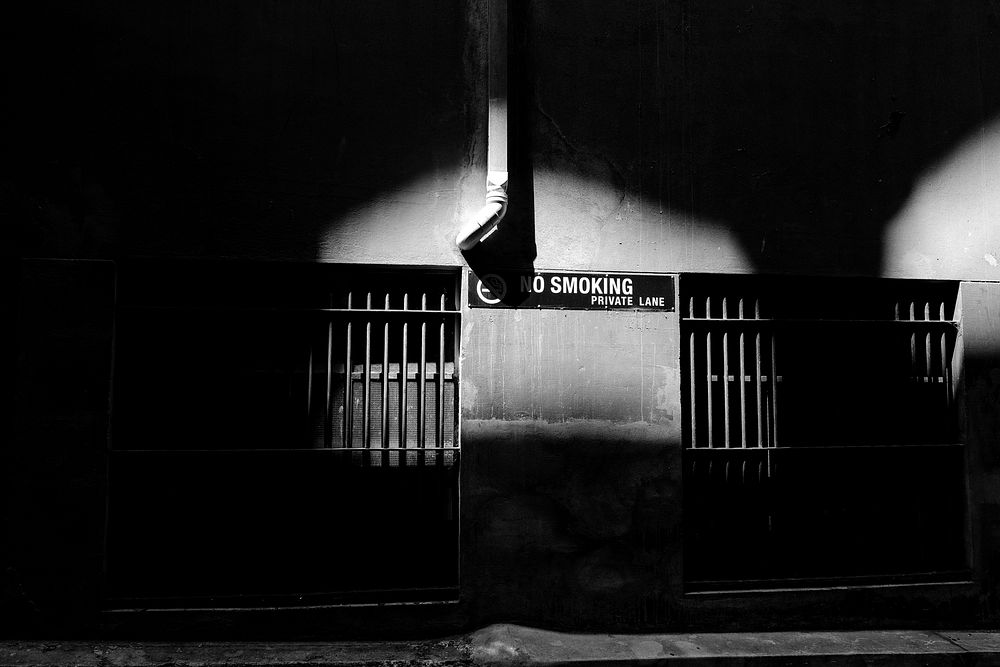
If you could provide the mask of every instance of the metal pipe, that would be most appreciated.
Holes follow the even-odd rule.
[[[488,39],[489,98],[488,117],[486,199],[485,204],[462,224],[456,238],[456,243],[461,250],[469,250],[494,232],[506,213],[508,204],[508,115],[507,104],[508,52],[507,38],[508,32],[507,0],[489,0]]]

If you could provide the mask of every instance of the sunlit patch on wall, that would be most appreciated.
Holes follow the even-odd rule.
[[[1000,119],[983,126],[917,182],[910,198],[899,214],[886,230],[884,248],[883,271],[885,276],[897,277],[968,278],[997,279],[1000,275],[995,257],[1000,256]]]

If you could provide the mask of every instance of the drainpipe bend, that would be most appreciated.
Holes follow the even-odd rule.
[[[462,251],[470,249],[493,233],[506,213],[508,205],[508,173],[504,171],[489,171],[487,175],[485,204],[472,216],[466,219],[460,228],[455,242]]]
[[[488,0],[488,99],[487,161],[486,196],[484,205],[473,215],[465,220],[460,227],[455,242],[462,251],[469,250],[494,232],[508,210],[508,116],[507,106],[508,70],[508,0]]]

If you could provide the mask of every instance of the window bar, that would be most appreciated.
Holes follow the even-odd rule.
[[[343,448],[349,448],[353,447],[353,395],[352,336],[352,322],[349,315],[346,325],[345,372],[343,434]],[[347,292],[347,309],[352,310],[352,292]]]
[[[712,334],[710,329],[706,334],[706,395],[707,401],[706,405],[707,411],[707,445],[709,448],[714,447],[713,430],[713,396],[712,373]]]
[[[381,427],[380,440],[382,449],[387,450],[389,446],[388,429],[388,413],[389,359],[389,322],[387,318],[383,325],[383,351],[381,381]],[[383,451],[382,462],[383,466],[389,465],[389,455],[388,451]],[[390,310],[390,296],[387,290],[385,297],[385,310]]]
[[[915,383],[919,381],[919,377],[917,369],[916,352],[916,329],[911,326],[910,341],[911,363],[911,382]],[[915,310],[914,303],[911,301],[909,305],[909,321],[915,321]]]
[[[399,435],[399,447],[404,450],[407,446],[407,396],[408,374],[408,361],[407,357],[408,349],[408,322],[404,319],[402,326],[402,357],[400,367]],[[408,310],[408,293],[404,293],[403,298],[403,310]],[[404,459],[401,458],[401,466]]]
[[[933,382],[933,364],[931,348],[931,338],[930,329],[927,329],[923,336],[924,339],[923,344],[925,355],[924,380],[922,381],[926,384]],[[930,320],[930,301],[924,303],[924,320]]]
[[[943,330],[940,336],[941,368],[942,380],[944,384],[944,391],[945,405],[950,409],[952,404],[951,383],[951,377],[947,346],[947,332]]]
[[[711,329],[706,331],[705,345],[706,359],[706,393],[707,427],[706,431],[707,439],[707,447],[711,448],[714,447],[714,414],[712,366],[712,340]],[[711,296],[706,297],[705,314],[706,319],[711,317]]]
[[[723,366],[722,380],[724,411],[723,409],[724,423],[724,448],[730,448],[731,444],[730,412],[729,377],[729,361],[728,330],[724,330],[722,338]],[[722,319],[728,319],[727,298],[722,296]]]
[[[324,448],[332,448],[333,435],[332,431],[333,427],[332,390],[333,352],[333,320],[329,319],[327,329],[327,350],[326,371],[325,404],[325,414],[323,431],[324,435]],[[332,295],[331,293],[329,299],[332,307]]]
[[[362,447],[367,450],[371,448],[370,435],[371,363],[371,333],[372,327],[371,312],[372,294],[367,292],[366,308],[369,312],[366,319],[365,357],[364,361],[363,390],[363,430]],[[370,463],[370,457],[364,461]]]
[[[425,462],[425,454],[424,450],[426,446],[426,346],[427,326],[426,313],[421,320],[420,365],[419,369],[418,394],[418,447],[421,451],[418,461],[421,465]],[[427,296],[425,292],[421,296],[421,311],[427,311]]]
[[[444,437],[444,384],[445,362],[445,318],[442,314],[440,325],[437,376],[437,400],[435,413],[436,417],[436,441],[435,446],[443,448],[445,444]],[[444,464],[444,455],[443,451],[439,455],[435,454],[437,464]],[[440,299],[440,310],[445,311],[445,295],[443,292]]]
[[[745,334],[744,330],[745,324],[741,323],[741,329],[739,335],[739,384],[741,427],[740,431],[741,435],[741,447],[746,449],[747,445],[746,420],[746,391],[745,358]],[[738,319],[744,320],[744,299],[740,297],[738,303]]]
[[[930,383],[934,381],[932,369],[933,369],[931,334],[929,330],[924,335],[925,361],[925,372],[924,383]]]
[[[696,389],[697,385],[696,374],[696,333],[692,331],[689,336],[689,366],[690,386],[691,434],[691,447],[698,447],[696,423],[697,425],[697,414],[696,401],[697,393]]]
[[[756,447],[765,447],[763,423],[762,386],[761,338],[759,327],[755,334],[755,359],[756,373],[755,377],[756,389],[756,416],[757,436]],[[755,310],[754,315],[756,320],[760,319],[759,299],[755,299]]]

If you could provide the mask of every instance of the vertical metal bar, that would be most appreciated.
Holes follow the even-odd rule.
[[[927,383],[933,382],[933,368],[932,353],[931,334],[929,330],[924,335],[925,361],[925,369],[924,382]]]
[[[745,350],[745,333],[743,329],[745,325],[742,321],[744,318],[744,302],[742,296],[738,303],[738,317],[741,321],[740,325],[741,329],[739,335],[739,381],[740,411],[740,418],[741,448],[747,448],[746,417]]]
[[[419,369],[418,394],[418,446],[422,451],[426,446],[426,338],[427,330],[426,313],[424,313],[421,320],[420,365]],[[426,311],[427,301],[426,292],[421,296],[421,311]],[[421,452],[420,464],[424,462],[424,453]]]
[[[367,292],[366,309],[369,311],[366,317],[365,351],[363,381],[363,446],[365,450],[370,449],[370,414],[371,370],[371,333],[372,327],[371,312],[371,292]],[[371,459],[366,459],[367,463]]]
[[[712,382],[712,339],[711,330],[710,328],[706,330],[706,391],[707,427],[706,431],[707,439],[707,447],[711,448],[714,447],[714,427],[713,400],[714,388]],[[705,303],[705,316],[707,320],[711,317],[711,296],[706,296]]]
[[[911,324],[910,331],[911,373],[911,382],[915,383],[919,382],[919,377],[917,369],[916,354],[916,330]],[[915,321],[915,309],[914,302],[911,301],[909,305],[909,321]]]
[[[940,336],[941,368],[942,380],[944,384],[945,402],[946,407],[950,409],[952,400],[950,370],[947,345],[947,332],[943,330]]]
[[[935,383],[932,349],[931,330],[928,324],[923,334],[924,360],[924,376],[921,400],[920,401],[921,409],[926,410],[933,410],[936,406],[934,405],[935,389],[932,383]],[[924,304],[924,320],[930,320],[930,305],[929,300]]]
[[[388,449],[389,445],[388,428],[388,403],[389,369],[389,322],[387,318],[383,325],[383,349],[381,383],[381,421],[380,425],[381,429],[380,438],[382,449]],[[390,310],[390,299],[388,291],[384,299],[385,310]],[[388,452],[383,452],[383,465],[388,465]]]
[[[309,342],[309,351],[307,365],[307,399],[306,412],[307,420],[311,419],[311,399],[313,388],[313,381],[312,377],[314,361],[314,347],[312,341]]]
[[[408,322],[404,319],[402,326],[402,357],[400,367],[400,394],[399,417],[399,447],[402,449],[407,447],[407,396],[408,374]],[[408,293],[404,293],[403,300],[403,310],[408,309]]]
[[[689,372],[690,394],[690,447],[698,447],[697,434],[697,394],[696,389],[697,385],[696,376],[696,336],[693,330],[689,335]]]
[[[328,322],[328,330],[326,370],[325,403],[324,424],[323,428],[324,436],[324,448],[331,448],[333,439],[332,392],[333,342],[333,323],[332,318]],[[331,293],[329,300],[332,307],[332,302],[333,298]]]
[[[346,326],[345,373],[343,434],[343,448],[349,448],[353,447],[353,374],[352,351],[352,325],[351,316],[348,315]],[[352,310],[352,293],[348,291],[347,300],[347,309]]]
[[[444,383],[445,361],[445,318],[443,314],[445,307],[445,295],[442,293],[440,307],[442,313],[439,334],[437,380],[436,426],[436,447],[444,447]],[[438,463],[444,463],[444,452],[435,455]]]
[[[761,334],[759,324],[755,335],[755,361],[756,411],[757,439],[757,447],[765,447],[763,423],[762,384]],[[759,300],[755,300],[755,319],[759,321]]]
[[[688,305],[689,313],[689,317],[693,319],[696,317],[695,312],[695,299],[692,295],[689,299],[689,307]]]
[[[723,412],[724,422],[724,447],[728,449],[731,445],[731,439],[729,389],[729,350],[728,345],[729,337],[727,327],[723,332],[722,341],[723,363],[722,383],[724,408]],[[723,296],[722,301],[722,319],[728,319],[727,298]]]
[[[707,414],[707,439],[709,448],[714,447],[713,429],[713,396],[714,390],[712,382],[712,333],[710,329],[705,333],[706,339],[706,360]]]

